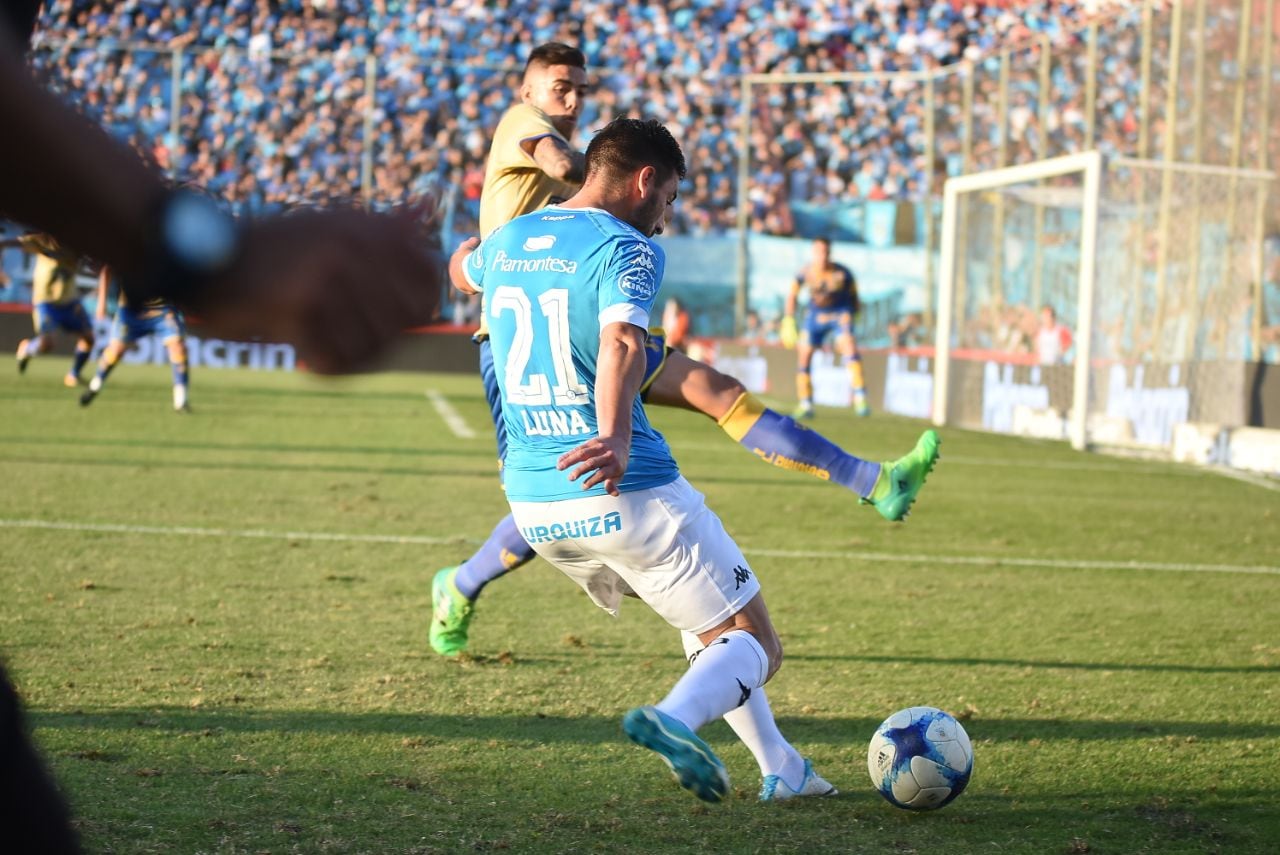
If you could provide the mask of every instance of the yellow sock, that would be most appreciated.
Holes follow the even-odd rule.
[[[812,383],[810,374],[806,372],[798,372],[796,378],[797,396],[801,401],[806,402],[810,401],[812,397]]]
[[[855,393],[864,392],[865,388],[862,363],[860,359],[854,359],[847,363],[851,386]]]
[[[765,406],[749,392],[744,392],[735,402],[728,412],[718,420],[718,424],[734,441],[741,442],[747,433],[756,423],[765,410]]]

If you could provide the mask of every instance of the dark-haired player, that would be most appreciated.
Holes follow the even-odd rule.
[[[766,407],[736,379],[666,346],[662,329],[653,329],[648,337],[646,374],[641,389],[644,402],[693,410],[709,416],[732,438],[766,462],[841,485],[872,504],[888,520],[903,519],[938,457],[938,435],[927,430],[910,454],[884,465],[855,457],[813,431]],[[480,225],[485,235],[514,218],[570,196],[582,179],[583,156],[570,145],[588,90],[585,57],[574,47],[550,42],[531,51],[520,90],[520,101],[506,111],[494,134],[481,198]],[[428,635],[432,649],[445,656],[465,652],[475,602],[487,584],[532,560],[536,555],[508,514],[495,527],[483,545],[464,563],[437,571],[432,584],[433,613]],[[492,357],[483,320],[479,333],[481,375],[496,427],[499,461],[505,458],[507,440]]]

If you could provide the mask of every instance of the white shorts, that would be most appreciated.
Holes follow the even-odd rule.
[[[623,494],[618,499],[607,495],[542,503],[511,502],[513,517],[522,534],[535,551],[579,584],[597,605],[616,616],[623,596],[634,592],[672,626],[686,632],[701,633],[727,620],[759,593],[759,583],[739,549],[700,494],[682,477],[664,486]]]

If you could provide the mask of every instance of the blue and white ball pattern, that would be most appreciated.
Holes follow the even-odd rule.
[[[940,808],[954,800],[965,788],[971,777],[973,766],[973,752],[967,733],[955,718],[944,711],[931,707],[913,707],[896,712],[882,723],[871,740],[868,751],[868,770],[873,783],[883,797],[896,806],[911,810],[930,810]]]

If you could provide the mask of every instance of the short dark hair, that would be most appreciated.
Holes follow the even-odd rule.
[[[819,236],[814,239],[814,243],[820,243],[825,245],[829,249],[831,248],[832,242],[830,238],[826,236]]]
[[[560,42],[548,42],[535,47],[530,53],[525,67],[526,71],[531,67],[535,65],[546,67],[561,65],[586,69],[585,57],[581,50]]]
[[[595,134],[587,149],[585,157],[585,176],[588,181],[601,172],[609,179],[623,177],[648,166],[653,167],[664,182],[673,174],[684,180],[686,174],[686,165],[681,147],[664,125],[655,119],[643,120],[623,117],[615,119]]]

